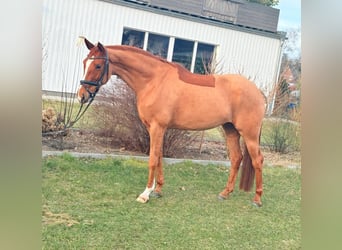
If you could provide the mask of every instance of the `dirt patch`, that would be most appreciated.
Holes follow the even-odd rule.
[[[52,213],[47,206],[44,205],[42,211],[42,223],[50,225],[63,224],[69,227],[70,227],[76,224],[79,224],[79,222],[73,219],[72,219],[70,215],[66,213]]]
[[[139,152],[128,151],[122,146],[114,142],[116,141],[115,138],[106,137],[98,135],[93,131],[72,129],[68,131],[67,135],[63,136],[51,135],[42,137],[42,150],[47,151],[65,151],[70,152],[91,153],[114,154],[130,155],[147,156]],[[204,140],[201,147],[201,142],[197,141],[190,146],[188,146],[174,158],[206,160],[228,160],[225,143],[222,141],[212,141]],[[301,166],[301,159],[300,152],[291,152],[286,154],[282,154],[270,152],[267,148],[262,148],[266,164],[280,166]]]

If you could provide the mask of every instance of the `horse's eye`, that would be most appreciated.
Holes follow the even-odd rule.
[[[101,67],[100,63],[99,65],[98,63],[95,67],[96,69],[100,69]]]

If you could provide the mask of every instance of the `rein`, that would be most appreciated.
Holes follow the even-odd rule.
[[[88,60],[90,59],[94,60],[96,59],[100,59],[105,60],[105,65],[104,69],[101,74],[100,78],[96,81],[80,80],[80,85],[86,85],[95,86],[96,88],[94,92],[90,92],[88,88],[86,88],[87,93],[88,92],[90,99],[87,105],[83,111],[84,104],[82,103],[76,116],[74,120],[69,123],[71,124],[67,127],[72,127],[83,115],[89,107],[93,101],[96,95],[99,90],[101,85],[103,84],[102,81],[104,77],[108,72],[109,68],[109,60],[107,50],[105,50],[105,57],[98,57],[88,58]]]
[[[95,95],[88,103],[84,110],[82,111],[84,104],[82,103],[76,116],[74,120],[72,121],[70,121],[69,125],[66,127],[68,128],[72,127],[83,115],[89,107],[92,102],[93,102]]]

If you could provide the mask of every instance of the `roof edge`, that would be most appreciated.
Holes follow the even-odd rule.
[[[251,34],[258,35],[281,40],[285,40],[284,32],[280,31],[274,32],[261,30],[240,25],[230,23],[195,15],[183,13],[175,11],[156,8],[147,5],[146,3],[142,2],[141,3],[122,0],[98,0],[100,1],[109,3],[141,10],[163,15],[169,16],[182,19],[201,23],[234,30],[242,32],[246,32]]]

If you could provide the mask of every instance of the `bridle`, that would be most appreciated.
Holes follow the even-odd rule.
[[[107,50],[105,50],[105,57],[96,57],[88,58],[88,60],[92,60],[99,59],[105,60],[105,66],[101,74],[100,78],[96,81],[92,81],[82,80],[80,81],[80,85],[85,85],[83,84],[89,85],[97,87],[96,88],[94,92],[90,92],[88,88],[86,88],[87,91],[91,99],[90,101],[92,102],[96,95],[99,90],[100,86],[104,84],[102,81],[104,77],[108,72],[109,66],[109,62]]]
[[[92,60],[99,59],[105,60],[105,66],[101,74],[100,78],[96,81],[80,80],[80,85],[88,85],[95,86],[96,88],[94,92],[92,92],[87,88],[85,88],[89,95],[90,99],[87,105],[83,111],[82,112],[83,107],[83,103],[81,103],[81,105],[77,114],[74,120],[70,122],[70,127],[80,119],[86,111],[90,105],[93,101],[95,97],[101,86],[101,85],[105,84],[102,81],[106,74],[108,74],[109,68],[109,60],[107,51],[105,48],[105,56],[103,57],[94,57],[88,58],[88,60]]]

